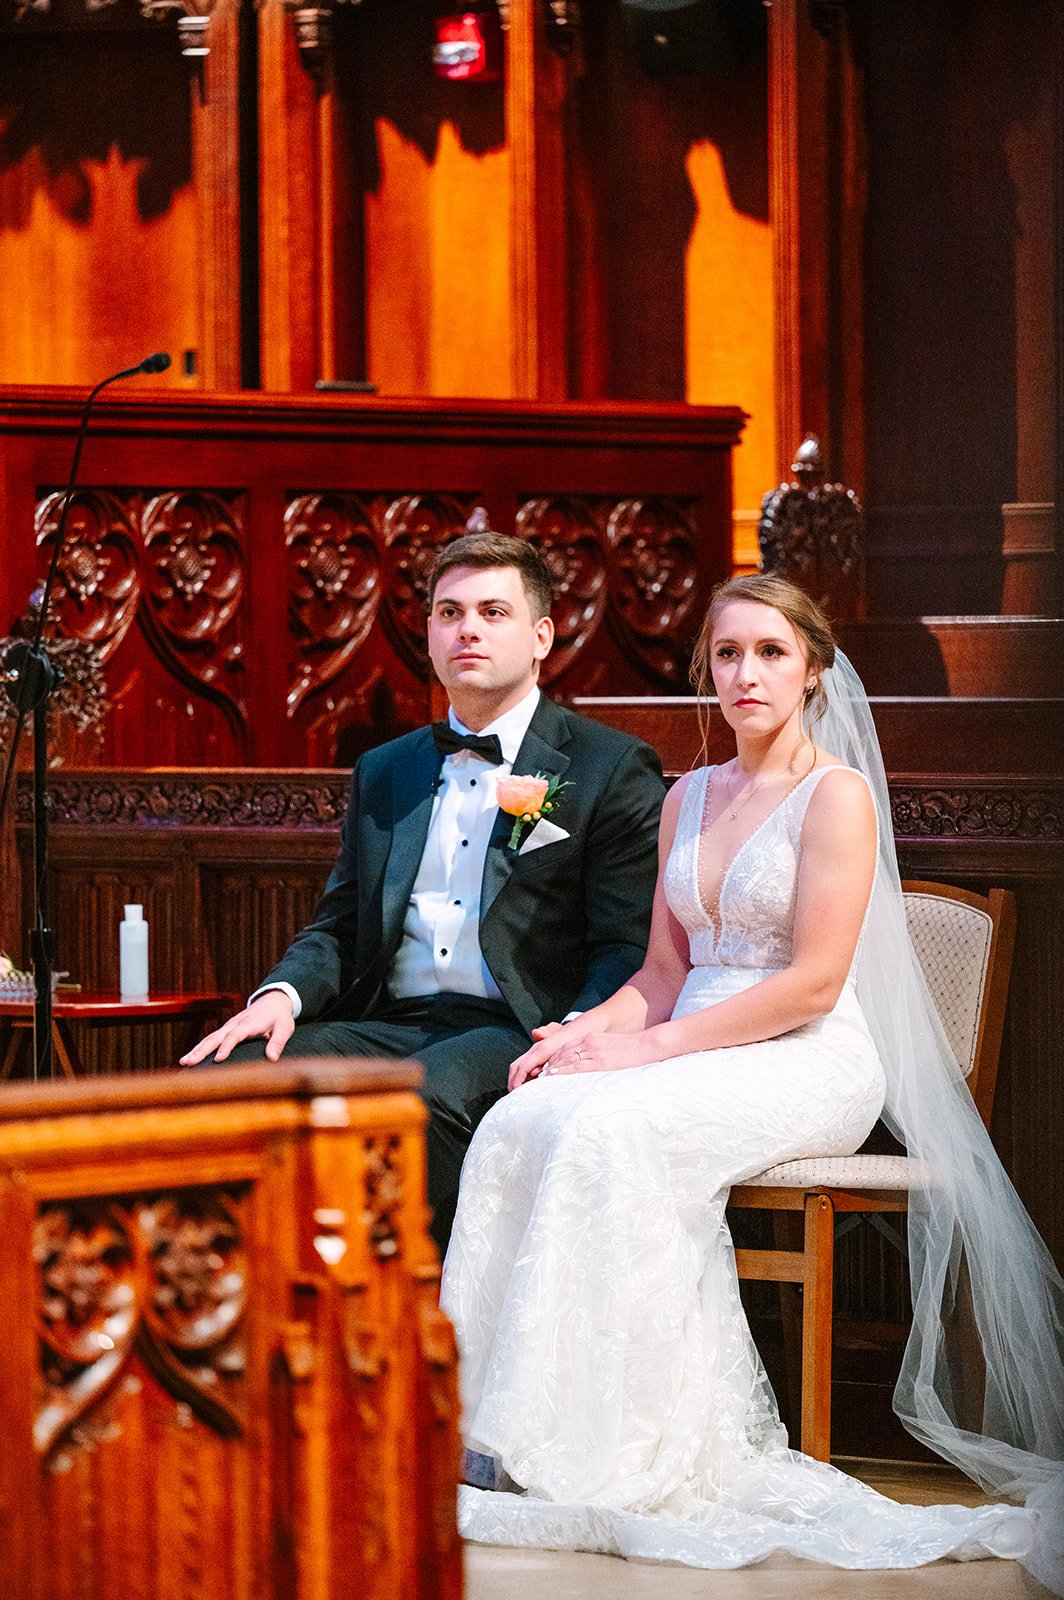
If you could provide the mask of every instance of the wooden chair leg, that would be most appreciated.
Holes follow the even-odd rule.
[[[833,1272],[834,1256],[834,1208],[828,1195],[812,1194],[805,1198],[805,1275],[803,1317],[802,1407],[801,1447],[804,1453],[823,1461],[830,1460]]]
[[[799,1436],[802,1413],[802,1373],[803,1319],[802,1286],[799,1282],[779,1281],[778,1286],[784,1359],[786,1423],[790,1440],[795,1443]],[[776,1250],[794,1251],[796,1258],[804,1253],[804,1215],[800,1212],[776,1211],[772,1213],[773,1241]]]

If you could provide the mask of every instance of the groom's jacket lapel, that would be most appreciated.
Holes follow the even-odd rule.
[[[393,812],[392,835],[383,884],[381,922],[383,949],[388,950],[397,947],[414,883],[425,846],[432,810],[433,798],[442,763],[429,729],[424,729],[421,741],[407,759],[397,762],[391,775]]]
[[[541,698],[512,767],[514,775],[563,775],[571,764],[562,747],[570,742],[568,722],[564,712],[545,697]],[[480,905],[481,927],[513,872],[518,853],[507,848],[515,819],[500,809],[496,817],[486,854]]]

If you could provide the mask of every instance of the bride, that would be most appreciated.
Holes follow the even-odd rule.
[[[606,1552],[711,1567],[741,1566],[779,1550],[846,1567],[915,1566],[942,1556],[1018,1555],[1048,1583],[1062,1580],[1046,1539],[1060,1498],[1064,1395],[1060,1340],[1064,1287],[994,1154],[936,1020],[907,940],[881,762],[865,695],[816,605],[788,581],[764,575],[731,580],[715,592],[695,655],[695,688],[714,688],[737,741],[734,761],[688,773],[666,799],[651,942],[641,971],[605,1003],[564,1025],[549,1024],[511,1068],[511,1094],[482,1121],[466,1159],[456,1224],[444,1271],[443,1302],[459,1335],[467,1445],[494,1460],[513,1493],[461,1488],[459,1523],[467,1539]],[[912,1431],[985,1485],[1028,1504],[925,1508],[898,1505],[829,1466],[790,1450],[742,1311],[725,1211],[730,1186],[786,1159],[855,1152],[881,1113],[928,1175],[909,1212],[914,1324],[894,1404]],[[976,1336],[985,1356],[975,1421],[964,1385]],[[953,1296],[960,1259],[967,1260],[970,1294]]]

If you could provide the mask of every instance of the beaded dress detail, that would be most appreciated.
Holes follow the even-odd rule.
[[[919,1508],[899,1505],[835,1469],[791,1451],[742,1309],[725,1209],[730,1187],[783,1160],[854,1153],[874,1124],[883,1103],[884,1074],[850,981],[831,1014],[763,1043],[696,1052],[630,1070],[540,1077],[500,1101],[480,1124],[466,1158],[456,1224],[444,1271],[443,1304],[458,1330],[466,1443],[496,1456],[524,1493],[460,1489],[459,1524],[466,1538],[492,1543],[600,1551],[708,1567],[744,1566],[779,1550],[844,1567],[916,1566],[940,1557],[1021,1554],[1031,1531],[1030,1514],[1009,1506]],[[803,819],[826,766],[802,778],[736,850],[708,907],[699,881],[701,832],[711,769],[695,772],[684,795],[664,880],[669,907],[688,934],[691,968],[672,1015],[688,1015],[757,983],[790,963]]]

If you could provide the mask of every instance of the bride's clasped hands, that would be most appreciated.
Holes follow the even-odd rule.
[[[509,1088],[512,1092],[526,1082],[539,1077],[586,1072],[606,1072],[643,1066],[658,1059],[659,1055],[646,1031],[631,1033],[610,1032],[584,1026],[580,1018],[569,1024],[552,1024],[548,1028],[533,1030],[538,1042],[513,1062],[509,1076]]]

